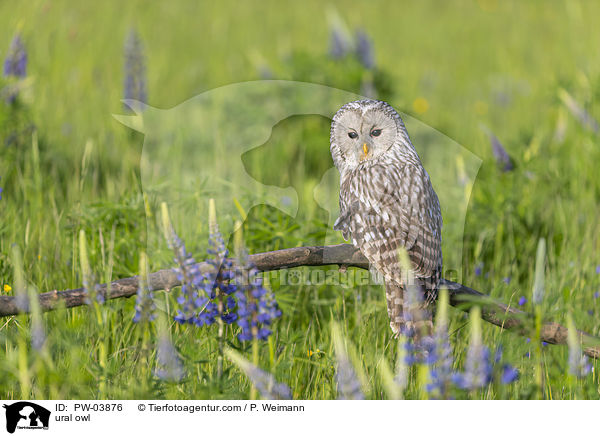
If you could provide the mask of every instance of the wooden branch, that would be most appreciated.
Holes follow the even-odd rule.
[[[348,244],[340,244],[329,246],[299,247],[249,255],[251,261],[260,271],[267,271],[306,266],[314,266],[335,265],[368,269],[368,261],[356,248]],[[533,315],[493,300],[484,294],[458,283],[443,279],[440,287],[448,289],[451,305],[467,312],[474,305],[481,306],[482,318],[486,321],[507,330],[513,331],[521,335],[530,335],[533,322]],[[67,308],[85,305],[87,296],[83,288],[70,290],[39,293],[39,302],[42,311],[48,311],[63,307]],[[138,278],[136,276],[117,280],[111,283],[109,293],[104,285],[99,285],[98,290],[107,300],[135,295],[138,288]],[[151,273],[149,279],[149,285],[152,290],[169,290],[181,284],[172,270],[167,269]],[[567,328],[552,321],[542,325],[541,340],[551,344],[567,344]],[[595,359],[600,358],[600,339],[583,332],[578,332],[585,354]],[[15,297],[0,296],[0,317],[15,315],[29,310],[20,310]],[[211,267],[205,263],[200,263],[200,269],[206,271]]]

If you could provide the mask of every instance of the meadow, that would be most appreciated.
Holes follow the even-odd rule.
[[[132,115],[122,98],[141,99],[154,108],[169,109],[216,87],[269,78],[305,82],[383,99],[407,116],[407,124],[430,172],[448,223],[443,243],[444,258],[459,281],[498,300],[556,322],[600,336],[600,178],[597,171],[600,160],[600,31],[595,23],[600,4],[583,1],[459,1],[451,6],[444,2],[316,2],[180,2],[152,4],[110,1],[86,5],[60,1],[0,2],[0,59],[14,57],[14,37],[19,37],[27,56],[24,74],[13,69],[0,80],[0,293],[10,295],[87,287],[93,292],[93,285],[175,266],[173,246],[178,244],[165,229],[163,201],[168,206],[172,228],[197,262],[209,259],[209,199],[217,200],[215,219],[232,254],[238,252],[231,229],[241,221],[244,245],[249,253],[344,241],[330,226],[335,219],[314,194],[333,165],[329,150],[329,119],[323,115],[294,115],[277,122],[259,147],[240,152],[242,171],[262,184],[296,191],[298,213],[287,214],[285,204],[251,203],[247,190],[220,196],[203,183],[208,176],[232,180],[231,155],[210,156],[211,169],[204,169],[202,159],[185,161],[189,148],[199,144],[195,135],[211,126],[198,119],[184,136],[146,135],[119,122],[113,115]],[[238,323],[198,326],[176,322],[181,288],[154,292],[154,319],[135,322],[136,298],[119,299],[41,314],[11,316],[0,319],[0,393],[3,399],[238,399],[258,396],[247,374],[249,360],[288,387],[293,399],[328,399],[356,395],[371,399],[436,397],[438,391],[427,388],[430,368],[423,362],[405,367],[402,346],[391,336],[382,286],[371,284],[290,283],[287,271],[269,273],[264,283],[280,309],[266,340],[240,341]],[[528,338],[479,321],[476,314],[445,307],[438,319],[447,319],[452,374],[468,372],[470,346],[480,338],[493,355],[503,349],[492,379],[477,387],[451,386],[443,398],[496,399],[600,399],[599,364],[593,360],[581,364],[575,340],[570,347],[538,344],[534,324]],[[166,192],[160,174],[148,184],[144,155],[153,140],[162,145],[174,182]],[[543,298],[533,305],[538,244],[543,238],[546,247],[538,274],[544,277]],[[219,126],[213,142],[225,150],[237,133]],[[445,141],[460,145],[464,157],[437,155]],[[261,100],[254,109],[246,102],[244,117],[259,116],[269,106]],[[516,370],[517,378],[503,384],[505,364]],[[348,392],[343,382],[358,384]],[[405,370],[405,382],[394,376]]]

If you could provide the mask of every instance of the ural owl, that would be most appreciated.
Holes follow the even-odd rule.
[[[442,219],[438,198],[416,151],[411,142],[401,117],[391,106],[384,102],[372,100],[360,100],[347,103],[338,110],[333,119],[330,132],[331,152],[335,165],[340,173],[340,215],[334,226],[335,230],[341,230],[345,239],[350,239],[369,261],[372,268],[382,275],[385,282],[387,305],[391,328],[396,336],[405,329],[421,334],[424,328],[431,329],[431,314],[426,305],[435,299],[435,293],[441,277],[442,267],[441,235]],[[415,280],[425,301],[421,306],[422,317],[410,321],[405,312],[405,294],[407,275],[402,273],[399,250],[402,246],[408,254]]]

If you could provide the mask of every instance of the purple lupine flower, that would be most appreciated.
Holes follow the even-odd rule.
[[[595,299],[598,299],[600,296],[600,291],[596,291],[593,295],[594,300]]]
[[[350,361],[347,356],[337,357],[336,376],[338,400],[364,400],[364,395],[361,389],[361,386],[354,369]]]
[[[340,59],[346,56],[350,51],[352,43],[349,39],[347,33],[344,29],[342,24],[338,21],[339,22],[333,24],[330,33],[330,41],[329,54],[334,60]]]
[[[360,400],[364,399],[364,394],[362,391],[361,384],[355,369],[347,353],[345,345],[340,331],[338,326],[334,324],[332,331],[336,360],[336,367],[335,376],[337,387],[337,400]]]
[[[484,264],[482,263],[484,262],[480,262],[476,265],[475,270],[475,275],[479,277],[480,276],[481,276]]]
[[[155,376],[165,381],[178,382],[184,377],[184,370],[180,359],[176,351],[167,334],[163,333],[160,337],[157,349],[157,367],[154,372]]]
[[[27,53],[20,34],[16,34],[11,43],[6,57],[4,63],[4,76],[7,77],[14,76],[12,77],[23,78],[26,76],[27,66]]]
[[[406,388],[408,384],[409,367],[407,366],[405,357],[406,353],[406,346],[405,348],[406,338],[401,334],[398,339],[398,352],[396,368],[393,381],[399,389],[401,395]]]
[[[596,274],[600,274],[600,265],[597,265],[595,270]]]
[[[527,302],[528,301],[526,297],[522,296],[521,296],[518,301],[518,305],[521,306],[525,305]]]
[[[175,255],[174,260],[178,266],[172,270],[177,274],[177,280],[181,283],[181,295],[176,299],[180,306],[174,318],[179,324],[189,323],[193,323],[196,317],[196,313],[198,296],[198,285],[203,278],[197,263],[190,253],[187,252],[185,245],[175,232],[172,231],[168,242]]]
[[[403,306],[403,317],[405,321],[400,333],[408,339],[405,344],[405,360],[407,365],[412,365],[417,363],[432,364],[435,359],[435,340],[430,336],[422,336],[415,330],[422,321],[426,320],[429,316],[423,304],[424,296],[420,284],[416,283],[409,266],[405,268],[408,272],[407,283],[405,295],[405,303]],[[403,262],[407,265],[408,258],[403,256]]]
[[[502,279],[504,283],[508,285],[508,283],[509,285],[511,281],[511,277],[505,277]]]
[[[238,336],[239,341],[245,341],[255,339],[266,340],[272,332],[270,326],[275,319],[279,318],[282,314],[272,293],[268,289],[263,286],[259,272],[255,267],[248,263],[248,258],[245,250],[241,249],[239,257],[239,267],[236,272],[236,290],[235,294],[237,301],[237,323],[242,329]]]
[[[292,396],[291,389],[285,383],[278,383],[272,374],[263,370],[250,362],[241,355],[230,349],[225,351],[229,358],[244,372],[258,391],[263,399],[270,400],[291,400]]]
[[[443,319],[438,322],[440,329],[434,336],[425,336],[419,335],[415,328],[419,322],[425,320],[428,315],[423,307],[423,294],[420,289],[419,285],[414,284],[407,286],[405,294],[405,301],[403,317],[406,322],[403,326],[400,332],[406,340],[402,342],[403,350],[403,365],[410,366],[417,364],[421,364],[430,366],[435,365],[440,366],[439,373],[434,374],[434,378],[431,388],[433,391],[437,382],[444,384],[447,359],[451,357],[451,349],[447,337],[447,332],[444,334]],[[410,284],[412,279],[409,276],[408,280]],[[452,365],[451,360],[448,364]]]
[[[492,378],[492,372],[493,368],[491,362],[489,348],[482,344],[471,344],[467,352],[467,357],[465,369],[464,373],[454,373],[453,380],[456,385],[462,389],[471,390],[477,389],[485,386],[491,382]]]
[[[124,73],[125,77],[124,84],[124,98],[127,100],[134,100],[143,103],[147,103],[146,76],[146,63],[143,44],[141,39],[135,30],[131,30],[124,44],[124,55],[125,59],[124,68]],[[141,110],[143,105],[139,105]],[[125,106],[132,106],[130,104]]]
[[[571,315],[567,315],[567,324],[568,332],[567,339],[569,352],[568,363],[568,369],[570,374],[578,378],[582,378],[589,374],[591,367],[586,356],[582,354],[578,337],[578,333],[577,331]]]
[[[510,157],[503,146],[495,135],[491,133],[489,133],[490,142],[495,160],[503,172],[507,172],[513,170],[514,166],[512,162]]]
[[[209,246],[206,252],[214,257],[207,260],[207,263],[212,266],[212,271],[204,275],[203,288],[205,295],[206,309],[202,315],[202,323],[209,325],[213,323],[219,318],[228,325],[237,320],[238,316],[235,312],[236,303],[234,296],[237,287],[234,281],[234,274],[232,270],[233,264],[229,256],[229,254],[222,236],[215,221],[210,227]]]
[[[231,282],[233,275],[231,271],[232,263],[230,259],[222,237],[217,228],[215,232],[210,233],[208,253],[214,256],[205,262],[210,266],[209,271],[203,273],[193,257],[186,250],[185,246],[179,237],[172,231],[170,244],[175,253],[175,261],[178,265],[174,270],[182,286],[181,294],[176,301],[181,305],[174,319],[181,324],[190,323],[199,326],[214,324],[218,317],[224,322],[230,324],[236,320],[237,316],[234,311],[235,301],[232,296],[237,288]]]
[[[364,30],[356,30],[356,55],[361,64],[367,69],[372,69],[375,67],[375,63],[373,45],[372,41]]]
[[[250,365],[247,374],[250,379],[260,394],[262,398],[269,400],[288,400],[292,399],[291,389],[284,383],[278,383],[271,374],[251,364]]]
[[[431,383],[427,385],[427,389],[434,398],[447,398],[448,391],[452,383],[452,379],[453,375],[452,371],[453,363],[452,349],[449,340],[447,319],[445,314],[438,313],[433,340],[434,344],[432,351],[429,355],[429,360],[432,367],[430,370]]]
[[[149,287],[147,279],[145,267],[142,266],[138,280],[139,284],[136,296],[135,314],[133,318],[133,323],[142,323],[151,322],[156,318],[155,309],[156,309],[154,301],[153,292]],[[145,260],[141,261],[145,263]]]
[[[590,363],[588,361],[587,356],[583,355],[579,349],[579,348],[570,349],[569,350],[569,373],[574,376],[580,378],[584,377],[590,373],[591,367]]]
[[[5,77],[14,77],[18,79],[22,79],[26,76],[27,64],[27,53],[20,34],[16,34],[10,45],[6,58],[5,57],[3,72]],[[9,84],[2,92],[5,100],[8,104],[14,103],[17,97],[19,90],[19,88],[13,84]]]
[[[503,364],[500,380],[502,384],[509,384],[517,380],[519,376],[519,373],[517,369],[510,365],[506,364],[504,366]]]
[[[31,343],[32,347],[36,350],[41,350],[45,342],[46,338],[45,332],[41,320],[36,321],[38,322],[32,323],[31,338]]]
[[[464,373],[457,373],[453,375],[453,380],[456,385],[462,389],[473,390],[483,387],[490,383],[492,379],[493,365],[489,349],[482,342],[480,310],[477,306],[471,309],[471,338],[467,352],[465,367]]]
[[[502,346],[500,345],[496,350],[494,360],[494,371],[496,374],[498,370],[496,368],[500,367],[499,369],[499,381],[503,384],[509,384],[513,382],[518,378],[519,374],[518,370],[511,365],[507,364],[503,364],[500,366],[500,363],[502,359]],[[527,342],[530,343],[530,338],[527,338]]]

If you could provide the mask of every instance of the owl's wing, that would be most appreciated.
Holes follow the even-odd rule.
[[[431,185],[428,175],[422,167],[414,165],[378,165],[363,169],[342,187],[341,199],[345,198],[350,207],[349,217],[345,220],[354,245],[358,247],[371,263],[387,278],[399,283],[403,282],[399,259],[399,248],[403,247],[407,250],[416,278],[440,277],[442,260],[441,245],[441,234],[442,220],[438,198]],[[358,201],[358,207],[352,204]]]
[[[353,201],[348,207],[343,207],[342,204],[345,204],[341,196],[340,198],[340,215],[334,223],[333,228],[335,230],[341,231],[343,236],[345,240],[350,240],[350,234],[349,232],[350,228],[350,224],[352,217],[356,212],[360,210],[361,205],[358,200]]]

